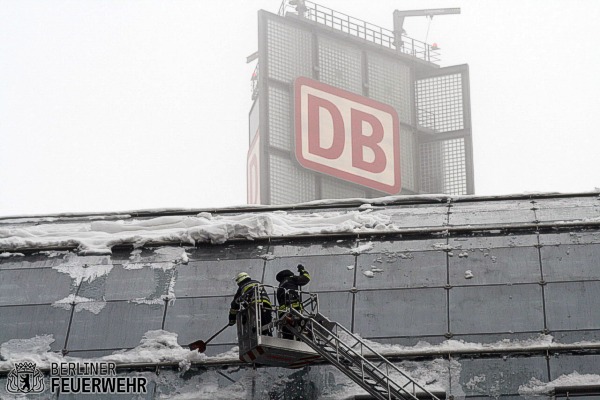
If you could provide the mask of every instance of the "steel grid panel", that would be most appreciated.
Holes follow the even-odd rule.
[[[442,141],[421,143],[419,148],[420,152],[420,164],[421,180],[420,185],[422,193],[442,193],[454,195],[467,195],[467,189],[466,145],[464,137]]]
[[[340,41],[324,37],[320,37],[318,43],[318,53],[319,61],[320,81],[358,94],[362,94],[362,70],[361,51],[355,46],[349,46]]]
[[[512,224],[533,223],[536,219],[536,214],[532,208],[533,206],[530,200],[515,199],[510,201],[463,202],[455,202],[452,207],[452,212],[449,217],[449,225],[478,225],[501,224]]]
[[[183,298],[196,297],[217,296],[226,293],[232,296],[238,288],[233,278],[242,271],[249,274],[253,279],[262,280],[264,260],[257,258],[255,259],[230,259],[202,261],[191,261],[185,266],[179,265],[177,269],[177,280],[174,286],[174,292],[178,300]]]
[[[363,190],[349,186],[348,184],[344,183],[322,176],[321,185],[321,189],[322,197],[327,199],[348,198],[362,198],[366,197],[366,192]]]
[[[430,142],[426,143],[421,143],[419,147],[420,157],[420,193],[443,193],[443,177],[442,173],[443,169],[443,165],[442,154],[443,154],[442,145],[440,142]]]
[[[301,257],[307,257],[317,255],[344,255],[351,254],[352,249],[356,246],[354,239],[321,238],[317,241],[311,240],[304,240],[302,241],[286,239],[278,239],[273,238],[269,247],[269,253],[278,258],[285,258],[294,256]]]
[[[48,304],[42,305],[32,305],[6,306],[0,307],[0,344],[3,344],[12,339],[30,339],[38,336],[51,335],[54,340],[50,344],[50,351],[61,351],[63,348],[69,327],[72,308],[71,304],[64,304],[64,307],[58,307]]]
[[[270,204],[287,204],[310,201],[316,199],[315,188],[315,179],[313,174],[296,166],[289,158],[284,157],[273,154],[269,154],[269,161],[270,193]]]
[[[412,288],[406,289],[359,290],[355,296],[354,329],[364,337],[427,335],[441,336],[447,332],[448,320],[447,322],[446,293],[444,288]]]
[[[575,245],[567,243],[551,246],[541,246],[540,253],[543,269],[543,279],[548,282],[554,282],[574,280],[600,280],[600,269],[596,260],[600,260],[600,244],[579,244]]]
[[[467,182],[466,159],[465,142],[464,138],[457,138],[444,141],[442,146],[443,150],[443,169],[444,183],[444,193],[455,195],[467,195]]]
[[[593,281],[565,282],[547,282],[545,289],[545,301],[547,321],[547,326],[550,331],[557,330],[577,331],[580,330],[600,330],[600,320],[598,317],[598,311],[600,308],[600,281]]]
[[[69,275],[59,272],[54,269],[46,268],[35,269],[31,268],[25,268],[23,269],[14,269],[0,270],[0,306],[32,304],[44,304],[56,302],[68,296],[73,282]],[[73,291],[77,288],[73,284]]]
[[[527,398],[528,396],[521,397],[517,395],[524,384],[531,381],[548,382],[548,372],[547,361],[545,357],[535,356],[537,357],[511,357],[509,362],[506,358],[479,359],[469,358],[460,358],[450,364],[451,372],[459,380],[455,384],[460,385],[465,397],[471,400],[480,400],[492,398],[515,399]],[[542,396],[546,399],[551,398]]]
[[[269,99],[268,103],[269,111],[268,115],[269,123],[269,144],[272,146],[282,150],[288,151],[292,151],[292,139],[293,135],[291,129],[291,120],[290,95],[287,91],[276,87],[270,86],[268,90]]]
[[[290,83],[298,76],[312,76],[312,37],[310,32],[285,24],[269,19],[267,25],[268,73],[270,78],[279,80],[283,82]]]
[[[406,190],[416,191],[415,182],[414,159],[415,140],[414,133],[410,130],[401,128],[400,132],[401,174],[402,189],[408,189]]]
[[[462,73],[453,74],[422,79],[415,81],[415,91],[417,107],[417,121],[420,126],[438,132],[446,132],[464,129],[465,125],[464,120],[463,98]]]
[[[519,333],[536,331],[541,332],[544,328],[544,318],[542,288],[538,283],[521,284],[466,286],[453,286],[449,291],[449,307],[450,331],[454,334],[487,334],[514,332]],[[518,313],[513,312],[518,309]]]
[[[237,287],[231,287],[229,291],[223,290],[223,292],[226,296],[213,297],[179,298],[173,303],[168,305],[164,322],[164,329],[173,332],[178,332],[178,338],[180,343],[189,343],[201,337],[206,337],[215,332],[226,324],[229,311]],[[228,329],[215,338],[212,344],[223,344],[236,343],[236,329]]]
[[[412,110],[411,103],[412,95],[410,67],[396,60],[373,53],[368,53],[368,71],[369,97],[394,107],[398,114],[401,122],[407,124],[412,124]]]
[[[68,350],[89,350],[112,349],[132,348],[138,345],[146,332],[153,330],[162,329],[162,321],[164,313],[165,302],[161,300],[158,304],[140,304],[130,301],[88,302],[76,304],[72,319],[67,346]],[[97,314],[87,310],[100,310]]]

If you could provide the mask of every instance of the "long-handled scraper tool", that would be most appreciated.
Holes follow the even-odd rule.
[[[191,351],[196,350],[201,353],[203,353],[206,349],[206,345],[217,336],[221,333],[228,327],[231,325],[226,325],[222,328],[208,339],[208,340],[204,341],[202,340],[198,340],[194,342],[189,344],[188,346]]]

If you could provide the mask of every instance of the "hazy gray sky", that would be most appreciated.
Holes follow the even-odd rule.
[[[73,0],[0,0],[0,215],[240,205],[246,203],[246,155],[248,148],[247,117],[250,106],[250,78],[254,65],[245,63],[246,57],[257,49],[257,10],[278,11],[280,0],[185,1]],[[394,1],[322,0],[317,3],[390,29],[393,9],[461,7],[462,15],[406,19],[407,35],[440,45],[443,65],[470,64],[476,193],[484,195],[544,191],[588,191],[600,186],[598,155],[600,148],[600,51],[595,47],[600,34],[600,2],[593,0],[398,0]]]

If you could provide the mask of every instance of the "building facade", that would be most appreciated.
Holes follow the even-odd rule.
[[[367,205],[359,201],[326,202],[295,207],[188,211],[166,215],[139,214],[0,219],[0,398],[9,397],[5,387],[14,362],[34,360],[48,380],[50,360],[113,360],[122,376],[147,376],[151,391],[137,398],[362,399],[370,398],[333,366],[318,362],[299,371],[245,364],[237,359],[235,329],[229,329],[209,343],[205,355],[191,355],[184,344],[207,338],[226,323],[229,305],[236,287],[233,277],[242,270],[266,284],[274,285],[277,271],[303,263],[313,277],[306,290],[318,294],[321,312],[370,342],[380,352],[429,390],[457,399],[500,398],[565,398],[569,397],[598,398],[600,387],[600,202],[599,193],[574,195],[547,194],[498,197],[409,196],[374,199]],[[34,398],[74,398],[46,391]],[[147,238],[144,244],[134,226],[145,226]],[[100,254],[99,237],[111,252]],[[320,226],[318,231],[306,232],[306,225]],[[173,225],[160,234],[165,227],[165,216]],[[248,227],[263,227],[250,235]],[[276,230],[285,224],[288,234]],[[154,236],[147,228],[156,225]]]

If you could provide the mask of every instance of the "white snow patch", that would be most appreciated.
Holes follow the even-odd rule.
[[[567,375],[563,375],[552,381],[547,383],[541,381],[536,378],[532,378],[528,383],[519,387],[518,393],[521,395],[534,395],[547,394],[557,387],[572,386],[593,386],[600,385],[600,375],[594,374],[579,374],[578,372],[574,372]]]
[[[465,258],[469,256],[468,252],[464,251],[458,254],[459,258]]]
[[[67,274],[74,280],[74,283],[77,287],[81,282],[91,282],[100,277],[108,274],[112,269],[114,265],[76,265],[66,264],[58,266],[51,267],[59,272]]]
[[[190,363],[213,359],[235,362],[239,361],[238,347],[234,347],[228,351],[213,357],[208,357],[204,354],[196,351],[191,351],[186,347],[180,346],[177,341],[178,334],[162,330],[153,330],[145,333],[138,346],[130,350],[119,351],[107,356],[85,360],[110,361],[119,364],[154,363],[178,363],[182,369],[189,368]],[[64,362],[81,360],[77,357],[63,356],[59,353],[52,352],[50,346],[55,340],[52,335],[43,335],[28,339],[12,339],[0,345],[0,370],[5,371],[12,369],[15,362],[28,361],[35,362],[38,368],[49,368],[51,362]]]
[[[474,277],[474,276],[471,270],[466,270],[464,275],[465,279],[470,279]]]
[[[188,264],[189,262],[189,257],[186,251],[184,250],[181,256],[181,260],[183,264]]]
[[[282,211],[213,216],[208,213],[200,213],[195,216],[169,216],[142,219],[134,218],[112,221],[90,221],[57,224],[48,222],[43,222],[36,226],[13,227],[0,229],[0,248],[6,250],[37,247],[77,247],[79,254],[91,255],[111,254],[111,248],[116,245],[127,244],[139,248],[149,243],[175,242],[193,245],[200,242],[220,244],[232,239],[250,239],[289,236],[355,232],[390,231],[398,230],[391,222],[391,216],[369,210],[361,211],[345,211],[332,212],[288,213]],[[181,248],[173,259],[181,259]]]
[[[371,271],[370,271],[366,270],[368,271],[363,271],[363,275],[368,276],[366,277],[372,278],[374,277],[374,273]]]
[[[268,261],[274,260],[276,257],[272,254],[270,253],[268,253],[266,254],[262,255],[259,257],[265,260]]]
[[[134,249],[131,253],[129,259],[132,262],[136,263],[141,261],[141,256],[142,250],[140,249]]]
[[[348,265],[346,268],[349,270],[352,270],[356,267],[353,265]]]
[[[468,382],[465,383],[465,385],[468,389],[472,390],[477,389],[479,384],[483,382],[485,382],[486,378],[485,375],[476,375],[472,377],[471,377]]]
[[[375,267],[376,266],[371,266],[371,271],[375,273],[380,273],[384,271],[383,269]]]
[[[13,368],[15,363],[25,361],[33,362],[40,368],[48,366],[53,362],[60,362],[64,361],[62,355],[51,351],[51,345],[55,340],[52,334],[36,336],[29,339],[12,339],[0,345],[0,370],[9,370]]]
[[[181,347],[177,342],[178,334],[162,330],[153,330],[145,333],[138,346],[130,350],[120,351],[113,354],[101,357],[100,361],[111,361],[118,364],[125,363],[150,363],[173,362],[182,363],[205,360],[207,358],[204,354]]]
[[[350,253],[354,255],[358,255],[362,253],[373,249],[374,245],[371,241],[367,243],[350,250]]]
[[[40,251],[39,254],[42,254],[50,258],[52,258],[57,257],[61,255],[66,255],[71,253],[68,251]]]
[[[24,254],[22,253],[15,253],[7,252],[3,252],[1,253],[0,254],[0,258],[17,257],[24,257]]]
[[[75,311],[78,312],[85,310],[97,314],[106,306],[106,301],[100,301],[84,297],[78,296],[71,294],[63,299],[57,301],[52,304],[53,307],[62,308],[68,310],[70,310],[73,304],[75,304]]]

